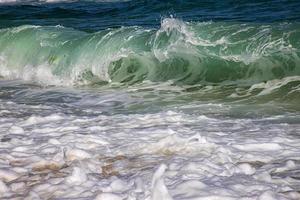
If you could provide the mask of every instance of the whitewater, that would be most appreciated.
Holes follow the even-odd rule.
[[[168,1],[0,1],[0,199],[33,199],[158,200],[271,200],[300,199],[300,44],[299,3],[290,1],[274,1],[272,5],[265,1],[237,4],[233,1],[220,2]]]

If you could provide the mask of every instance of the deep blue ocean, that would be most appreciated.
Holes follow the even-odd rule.
[[[277,0],[269,1],[262,0],[250,1],[236,1],[232,0],[220,1],[207,0],[203,1],[179,0],[168,1],[153,0],[155,1],[144,1],[140,0],[134,1],[104,1],[98,0],[75,1],[19,0],[4,0],[0,8],[0,27],[3,28],[27,24],[36,25],[60,25],[86,31],[97,31],[109,28],[117,28],[123,26],[159,27],[162,19],[172,16],[185,21],[192,21],[201,22],[205,21],[222,22],[242,22],[261,23],[284,22],[299,22],[300,16],[299,12],[300,2],[296,0]]]
[[[107,200],[271,200],[300,199],[300,0],[260,0],[248,1],[225,0],[221,1],[161,0],[11,0],[0,0],[0,199]]]

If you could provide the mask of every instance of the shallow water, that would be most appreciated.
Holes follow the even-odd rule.
[[[91,88],[42,87],[18,81],[1,81],[1,171],[0,175],[2,182],[3,198],[22,199],[32,199],[37,196],[42,199],[55,198],[92,199],[99,195],[117,195],[118,197],[108,196],[103,199],[167,199],[168,195],[174,199],[267,199],[299,199],[299,176],[300,152],[299,139],[300,119],[299,112],[293,110],[281,103],[269,102],[260,104],[231,99],[224,103],[223,99],[203,97],[200,91],[186,92],[182,87],[174,86],[170,83],[147,83],[126,87],[107,86]],[[152,175],[159,169],[157,176]]]
[[[74,199],[123,200],[218,199],[300,199],[300,48],[299,3],[295,1],[259,1],[252,3],[227,1],[223,3],[184,1],[65,1],[54,2],[46,1],[0,1],[0,199]]]

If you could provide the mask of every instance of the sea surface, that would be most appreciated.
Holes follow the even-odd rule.
[[[41,199],[62,200],[218,200],[273,200],[300,199],[300,0],[266,0],[246,1],[226,0],[222,1],[162,0],[88,0],[84,1],[58,0],[0,0],[0,199],[35,200]]]

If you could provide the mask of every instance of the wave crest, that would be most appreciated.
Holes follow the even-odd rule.
[[[299,43],[300,31],[298,23],[262,25],[227,23],[199,23],[185,22],[172,18],[164,18],[161,23],[161,27],[157,30],[138,27],[124,27],[116,29],[109,29],[93,33],[87,33],[59,26],[53,27],[25,26],[0,30],[0,75],[9,78],[20,78],[48,84],[59,84],[63,85],[86,84],[93,82],[120,82],[130,84],[146,80],[155,81],[164,81],[171,80],[179,84],[227,84],[250,85],[274,79],[279,79],[290,76],[300,75]],[[46,80],[43,74],[48,74]]]

